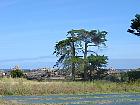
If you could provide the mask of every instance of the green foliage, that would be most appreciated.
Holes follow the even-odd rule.
[[[140,70],[133,70],[131,71],[123,72],[117,73],[113,75],[110,75],[106,77],[106,80],[109,80],[115,82],[134,82],[139,80],[140,78]]]
[[[105,77],[106,76],[105,73],[107,70],[106,70],[101,67],[105,67],[107,63],[108,58],[106,57],[108,56],[101,55],[103,56],[99,55],[95,55],[91,54],[91,55],[87,57],[88,64],[88,68],[90,71],[90,75],[89,73],[90,77],[89,75],[90,79],[90,80],[99,79],[101,79]]]
[[[133,82],[139,79],[140,79],[140,71],[138,70],[134,70],[136,71],[129,71],[128,70],[127,75],[129,79],[129,81]]]
[[[12,70],[11,73],[10,73],[13,78],[19,78],[23,77],[23,72],[21,70],[17,69],[16,70]]]
[[[72,35],[64,40],[60,41],[55,45],[55,49],[54,54],[56,54],[57,58],[58,56],[59,58],[54,66],[57,66],[57,68],[59,64],[62,64],[63,66],[63,68],[67,69],[71,68],[72,74],[72,79],[75,80],[75,64],[76,66],[75,62],[78,57],[77,54],[76,50],[77,52],[77,46],[78,48],[80,44],[78,42],[78,38],[73,36],[72,34],[69,35]]]
[[[78,30],[72,30],[67,33],[69,33],[76,37],[81,41],[85,42],[86,43],[94,43],[96,47],[97,46],[103,44],[105,45],[105,43],[103,42],[107,41],[106,36],[107,32],[105,31],[93,30],[89,31],[82,29]]]
[[[136,14],[135,17],[136,18],[131,20],[132,22],[130,27],[131,28],[127,30],[128,32],[138,36],[140,36],[140,14]]]
[[[87,47],[92,46],[97,47],[95,46],[101,47],[101,45],[105,46],[106,37],[107,32],[105,31],[93,30],[89,31],[82,29],[78,30],[72,30],[67,33],[71,34],[73,36],[78,38],[81,43],[80,43],[82,47],[82,49],[80,49],[83,54],[84,60],[83,59],[84,65],[84,80],[87,80],[88,79],[87,74],[87,65],[88,65],[86,60],[87,58],[88,52],[91,52],[96,54],[97,53],[92,50],[87,49],[89,48]]]
[[[127,72],[121,72],[120,75],[120,82],[127,82],[128,81],[128,77]]]
[[[107,32],[105,31],[93,30],[89,31],[82,29],[78,30],[72,30],[68,32],[67,32],[70,37],[65,38],[67,39],[62,40],[57,43],[56,42],[54,54],[56,54],[57,58],[58,56],[59,58],[57,61],[55,66],[59,67],[57,66],[61,64],[62,64],[65,69],[72,69],[72,74],[76,75],[75,74],[75,71],[77,67],[78,69],[83,67],[84,69],[84,78],[88,77],[87,76],[87,67],[86,67],[88,64],[86,60],[88,55],[88,52],[91,52],[95,54],[95,53],[97,53],[92,50],[89,51],[88,48],[89,46],[98,47],[98,48],[102,46],[101,45],[105,46],[106,36]],[[93,66],[93,62],[97,67],[105,65],[108,62],[103,62],[103,58],[100,56],[98,56],[98,60],[94,58],[94,62],[93,60],[92,63]],[[82,56],[78,56],[82,54],[84,55]],[[84,64],[84,68],[83,66]],[[105,59],[105,56],[104,57]]]
[[[75,47],[79,45],[76,45],[75,44],[77,40],[78,39],[69,37],[56,43],[55,48],[54,55],[55,53],[58,58],[59,56],[59,59],[57,61],[55,66],[58,66],[60,64],[64,64],[69,63],[67,62],[71,60],[69,59],[71,59],[76,55],[72,53],[76,51],[75,48],[77,48]],[[74,46],[71,45],[74,44]]]
[[[105,67],[107,63],[108,57],[103,55],[104,56],[99,55],[95,55],[91,54],[91,55],[87,57],[88,61],[89,64],[95,69],[102,67]]]

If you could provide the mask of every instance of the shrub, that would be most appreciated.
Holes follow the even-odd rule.
[[[138,70],[134,70],[136,71],[128,71],[127,73],[129,80],[129,81],[133,82],[139,79],[140,79],[140,71]]]
[[[23,77],[23,72],[19,69],[14,69],[16,70],[12,70],[10,74],[11,74],[11,77],[15,78],[19,78]]]

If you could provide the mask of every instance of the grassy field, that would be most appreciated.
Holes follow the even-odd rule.
[[[140,84],[139,82],[131,83],[119,83],[104,81],[85,82],[49,82],[45,82],[31,81],[24,79],[20,78],[18,79],[6,78],[1,78],[0,81],[0,95],[41,95],[58,94],[77,94],[94,93],[140,93]]]

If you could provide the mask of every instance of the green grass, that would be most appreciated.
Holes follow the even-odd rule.
[[[85,82],[61,82],[63,81],[55,82],[45,82],[31,81],[24,79],[17,79],[7,78],[4,78],[0,79],[0,95],[41,95],[58,94],[82,94],[91,93],[89,94],[98,93],[140,93],[140,84],[139,82],[131,83],[119,83],[104,81]]]

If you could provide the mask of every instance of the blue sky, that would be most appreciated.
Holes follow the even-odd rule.
[[[15,65],[19,65],[25,68],[34,68],[47,66],[50,67],[57,60],[52,54],[54,50],[54,46],[56,42],[65,38],[66,38],[66,34],[68,30],[75,29],[79,29],[83,28],[89,30],[95,29],[104,30],[108,32],[107,39],[108,39],[107,46],[109,47],[99,52],[102,54],[108,55],[109,61],[108,67],[121,68],[135,68],[140,67],[140,48],[139,50],[140,42],[140,38],[136,36],[132,35],[127,32],[131,22],[130,20],[133,19],[136,13],[140,13],[140,7],[139,9],[140,0],[0,0],[0,68],[10,68]]]

